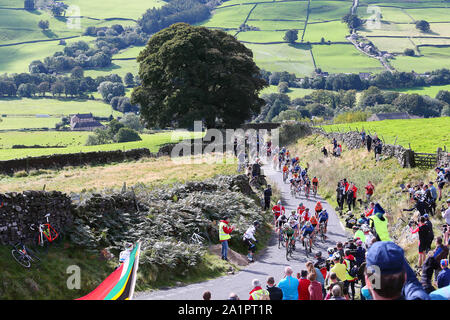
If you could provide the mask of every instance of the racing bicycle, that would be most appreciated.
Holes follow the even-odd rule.
[[[20,242],[19,242],[14,245],[12,250],[11,253],[14,259],[21,265],[26,268],[30,268],[32,263],[36,263],[40,262],[40,258],[38,257],[36,253],[22,243]]]
[[[295,241],[293,236],[291,237],[287,237],[287,242],[288,240],[286,247],[286,260],[289,261],[289,257],[292,258],[293,251],[294,251],[292,242]]]
[[[49,222],[50,213],[49,213],[45,215],[45,216],[47,223],[38,225],[38,245],[42,247],[43,247],[54,241],[58,238],[59,234],[51,225]],[[30,227],[30,229],[34,231],[36,226],[33,223]]]

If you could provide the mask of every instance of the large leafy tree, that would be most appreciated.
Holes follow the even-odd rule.
[[[260,70],[253,61],[253,53],[233,37],[222,31],[193,26],[183,23],[178,23],[153,35],[146,47],[140,54],[137,60],[140,64],[139,70],[140,86],[135,88],[132,94],[132,104],[140,104],[142,117],[149,127],[155,126],[162,127],[169,126],[192,127],[194,121],[203,119],[208,128],[235,128],[255,114],[259,113],[260,109],[264,104],[264,100],[259,98],[259,91],[267,85],[266,81],[261,78]]]

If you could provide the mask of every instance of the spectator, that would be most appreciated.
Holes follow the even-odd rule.
[[[379,203],[376,203],[374,207],[373,215],[370,216],[369,221],[369,226],[372,230],[373,231],[375,236],[376,236],[377,241],[391,241],[390,236],[389,238],[388,223],[387,219],[385,216],[385,211],[381,206]]]
[[[353,192],[353,196],[352,205],[355,210],[356,205],[357,193],[358,188],[356,186],[352,181],[351,183],[351,188]]]
[[[346,300],[342,295],[342,290],[340,286],[336,285],[332,287],[331,292],[331,298],[330,296],[329,300]]]
[[[429,190],[432,197],[430,205],[431,209],[432,216],[433,215],[434,215],[436,211],[436,202],[438,197],[436,188],[431,180],[429,183]]]
[[[373,299],[376,300],[399,300],[403,299],[410,300],[429,300],[429,297],[423,289],[420,283],[417,279],[414,272],[409,265],[405,258],[403,249],[391,241],[379,241],[374,243],[368,251],[366,258],[365,281]],[[375,285],[371,282],[375,279]]]
[[[283,298],[283,293],[281,289],[275,285],[274,277],[270,276],[267,280],[267,291],[269,292],[270,300],[282,300]]]
[[[316,268],[313,263],[314,262],[308,261],[306,264],[308,275],[310,274],[314,274],[315,276],[315,280],[319,282],[323,291],[323,296],[325,293],[325,289],[324,291],[325,285],[325,280],[323,275],[319,268]]]
[[[370,152],[371,151],[372,139],[370,135],[367,135],[366,142],[366,144],[368,152]]]
[[[309,292],[308,288],[310,284],[310,281],[307,279],[308,273],[306,270],[301,270],[301,271],[298,288],[298,300],[310,300]]]
[[[310,300],[323,300],[323,298],[322,285],[316,279],[316,273],[309,273],[307,277],[307,279],[310,283],[309,288],[308,286],[309,296]]]
[[[290,267],[286,267],[285,270],[285,278],[280,281],[278,285],[278,287],[282,290],[283,294],[283,300],[298,300],[298,290],[299,282],[296,278],[292,276],[293,272],[292,268]]]
[[[443,259],[447,259],[448,258],[449,250],[447,246],[443,245],[443,241],[442,237],[437,237],[436,240],[436,247],[433,253],[433,258],[434,266],[435,278],[437,281],[437,276],[440,271],[441,271],[441,267],[439,262]]]
[[[364,130],[365,129],[363,129],[360,134],[361,134],[361,140],[363,145],[364,145],[366,141],[365,142],[366,138],[366,134]]]
[[[357,239],[356,244],[357,248],[355,252],[355,261],[357,266],[360,267],[365,260],[366,251],[364,247],[363,248],[363,243],[362,239],[358,240]]]
[[[203,300],[211,300],[211,292],[209,291],[205,291],[203,294]]]
[[[426,251],[427,253],[430,249],[431,251],[431,246],[434,239],[434,235],[432,222],[430,220],[428,214],[426,214],[424,215],[425,221],[426,226],[427,224],[428,232],[428,236],[427,249]]]
[[[249,300],[270,300],[269,296],[269,292],[261,287],[261,284],[259,280],[258,279],[254,279],[252,282],[253,289],[251,290],[249,294],[250,294]]]
[[[439,198],[439,202],[442,198],[442,191],[445,185],[446,179],[446,170],[443,169],[439,167],[436,167],[435,170],[436,174],[437,172],[437,176],[436,181],[438,182]],[[448,173],[448,168],[447,171]]]
[[[327,288],[327,294],[325,300],[329,300],[331,298],[332,294],[332,290],[334,286],[339,286],[341,290],[340,291],[340,295],[342,296],[344,286],[342,282],[338,280],[336,273],[332,272],[331,271],[328,278],[327,276],[327,282],[328,284],[326,290]]]
[[[240,299],[237,294],[232,292],[231,294],[230,292],[229,298],[226,300],[240,300]]]
[[[335,272],[338,278],[338,279],[344,283],[343,292],[344,296],[348,299],[349,299],[348,294],[348,290],[350,283],[350,281],[354,279],[353,277],[349,275],[345,264],[341,263],[341,256],[339,253],[335,253],[333,257],[334,266],[330,269],[330,272]]]
[[[271,184],[270,186],[269,184],[266,190],[264,190],[264,204],[265,202],[264,210],[266,210],[270,208],[270,202],[272,194]]]
[[[229,224],[229,218],[230,217],[226,216],[219,223],[219,241],[221,242],[222,248],[222,253],[221,251],[222,256],[222,260],[224,260],[228,261],[227,255],[228,251],[228,242],[231,238],[231,236],[230,235],[234,228],[233,226],[228,226]]]
[[[323,150],[321,150],[324,155],[324,157],[327,157],[328,155],[328,151],[326,147],[324,145],[322,149]]]
[[[448,267],[448,263],[449,263],[448,259],[442,259],[440,262],[440,263],[442,270],[438,275],[437,280],[437,284],[439,289],[447,286],[450,285],[450,270]]]
[[[428,239],[429,235],[428,227],[425,223],[425,219],[422,215],[420,218],[416,228],[414,229],[410,227],[412,233],[418,233],[419,235],[419,242],[418,249],[419,253],[418,263],[418,267],[422,267],[423,262],[424,263],[426,251],[428,250]]]
[[[446,200],[447,204],[447,208],[445,212],[442,212],[442,216],[446,223],[446,230],[444,236],[444,244],[447,245],[449,244],[450,226],[450,198]]]
[[[368,204],[371,200],[371,198],[373,195],[375,188],[371,181],[368,181],[368,183],[365,187],[366,191],[366,200]]]
[[[348,210],[350,211],[352,210],[351,206],[352,207],[354,201],[354,197],[353,192],[354,192],[352,188],[348,188],[347,192],[346,193],[346,199],[348,207]]]
[[[429,294],[430,293],[436,289],[432,286],[432,276],[434,271],[434,267],[433,263],[434,259],[431,255],[425,261],[422,266],[422,270],[420,280],[420,282],[425,292]]]

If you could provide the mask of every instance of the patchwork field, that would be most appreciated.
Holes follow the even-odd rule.
[[[397,137],[397,144],[408,148],[411,144],[411,149],[417,152],[427,152],[432,153],[436,152],[437,148],[447,146],[447,151],[450,147],[450,137],[448,134],[448,129],[450,126],[450,117],[442,117],[438,118],[401,120],[390,120],[367,122],[359,122],[348,124],[330,125],[321,127],[326,131],[330,132],[339,130],[340,132],[354,130],[358,128],[359,132],[363,127],[367,133],[376,134],[381,138],[383,138],[386,144],[393,144]]]

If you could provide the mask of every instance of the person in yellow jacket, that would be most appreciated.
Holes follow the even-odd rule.
[[[369,225],[372,230],[374,230],[376,235],[377,241],[392,241],[390,237],[389,238],[388,223],[386,216],[385,218],[384,213],[379,212],[369,217]]]
[[[250,290],[250,295],[249,300],[270,300],[270,296],[268,291],[262,288],[261,285],[260,281],[258,279],[254,279],[252,282],[253,288],[251,292]]]
[[[233,226],[229,226],[229,218],[230,217],[226,216],[219,223],[219,241],[221,242],[222,246],[222,250],[221,252],[222,256],[222,260],[224,260],[228,261],[227,255],[228,249],[228,242],[231,238],[231,233],[234,229],[234,227]]]

